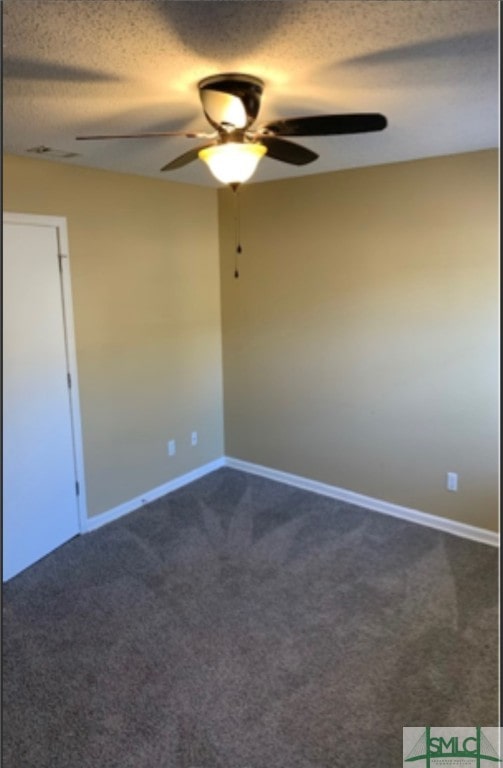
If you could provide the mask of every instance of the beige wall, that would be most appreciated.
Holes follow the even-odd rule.
[[[243,187],[241,194],[243,252],[240,280],[233,280],[234,234],[230,192],[220,191],[221,282],[224,349],[226,454],[288,471],[382,499],[490,529],[497,528],[498,278],[497,151],[486,151]],[[223,454],[217,210],[215,190],[10,156],[4,158],[4,210],[67,216],[69,236],[89,515],[99,514]],[[445,472],[459,472],[459,493],[445,491]],[[177,439],[177,457],[167,458],[166,441]],[[199,431],[199,447],[190,448],[190,431]]]
[[[241,192],[242,236],[241,278],[233,279],[234,235],[231,192],[219,191],[224,368],[225,438],[227,455],[305,476],[373,497],[490,529],[497,528],[498,386],[498,232],[497,151],[493,150],[246,186]],[[459,491],[455,494],[444,489],[447,471],[459,472]]]
[[[213,190],[37,160],[8,156],[4,158],[4,210],[67,217],[68,228],[89,516],[99,514],[222,455],[223,449],[219,273],[218,254],[217,199]],[[177,456],[168,459],[165,443],[172,438],[177,440]],[[190,431],[198,430],[199,446],[190,447]]]

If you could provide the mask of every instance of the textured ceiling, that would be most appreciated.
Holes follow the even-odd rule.
[[[160,173],[160,167],[197,144],[195,139],[179,138],[78,142],[74,137],[81,134],[171,130],[209,130],[200,106],[197,83],[202,77],[221,72],[243,72],[261,77],[266,83],[257,124],[277,118],[326,113],[381,112],[388,117],[389,127],[384,132],[297,140],[320,154],[318,161],[300,168],[263,158],[252,181],[261,181],[498,146],[499,126],[498,98],[499,0],[254,0],[3,0],[3,113],[4,151],[32,157],[26,150],[40,144],[80,156],[60,161],[178,181],[214,186],[218,185],[200,160],[172,173]]]

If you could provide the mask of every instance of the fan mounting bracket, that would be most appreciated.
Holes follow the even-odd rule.
[[[237,89],[249,90],[253,88],[258,91],[261,96],[264,86],[264,82],[259,78],[251,75],[238,73],[226,73],[209,76],[203,79],[198,82],[198,86],[199,90],[203,90],[207,89],[218,90],[228,93],[234,94]]]

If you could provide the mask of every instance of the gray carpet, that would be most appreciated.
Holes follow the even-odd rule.
[[[222,469],[96,532],[76,538],[4,585],[4,693],[4,768],[350,768],[402,766],[402,728],[406,725],[498,725],[497,549],[478,544],[229,469]]]

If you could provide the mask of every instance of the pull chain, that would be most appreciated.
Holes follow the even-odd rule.
[[[239,196],[238,192],[239,188],[239,184],[230,184],[234,194],[234,211],[235,233],[235,262],[234,277],[239,279],[239,267],[238,260],[239,256],[242,252],[242,249],[240,239],[240,215]]]

